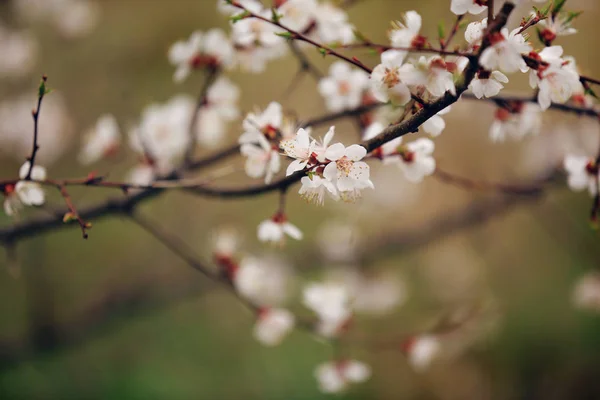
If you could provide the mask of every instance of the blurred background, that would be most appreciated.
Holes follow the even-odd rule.
[[[469,191],[430,178],[418,186],[403,181],[395,169],[372,167],[376,189],[355,204],[328,203],[322,208],[307,204],[291,191],[288,197],[288,216],[306,235],[280,249],[257,242],[255,227],[277,209],[277,194],[241,200],[206,199],[174,191],[142,205],[139,210],[174,235],[183,239],[202,261],[211,262],[213,236],[222,227],[234,227],[243,239],[241,255],[276,256],[295,271],[296,280],[289,307],[307,314],[298,301],[302,282],[321,279],[333,270],[350,269],[368,277],[383,277],[396,283],[397,303],[382,315],[358,316],[351,334],[335,347],[297,330],[277,348],[264,348],[251,337],[254,318],[232,294],[199,274],[132,222],[115,217],[95,221],[88,241],[82,241],[76,226],[19,242],[14,261],[2,254],[0,274],[0,399],[192,399],[314,399],[330,397],[319,392],[312,372],[317,364],[328,360],[338,348],[345,356],[359,359],[371,365],[374,377],[340,396],[349,399],[600,399],[600,314],[574,305],[574,288],[581,277],[600,267],[600,237],[589,226],[591,200],[587,194],[570,192],[561,176],[539,196],[519,197]],[[172,82],[173,69],[165,57],[171,44],[197,30],[228,26],[227,18],[217,12],[214,0],[126,0],[70,1],[60,12],[44,10],[50,0],[0,2],[0,33],[19,32],[32,50],[15,55],[15,65],[6,64],[0,78],[0,169],[4,178],[13,177],[29,151],[31,130],[30,116],[40,75],[47,73],[52,90],[42,110],[41,160],[52,177],[83,177],[91,170],[76,163],[82,134],[104,113],[113,113],[124,131],[136,122],[144,107],[183,92],[195,96],[203,82],[197,73],[180,86]],[[597,120],[546,112],[541,134],[521,141],[492,144],[487,134],[495,108],[490,104],[464,100],[446,116],[447,129],[436,141],[436,160],[442,169],[479,180],[527,183],[559,166],[565,152],[595,153],[600,135]],[[302,121],[325,113],[313,80],[308,75],[291,95],[281,100],[298,67],[292,55],[270,63],[264,74],[227,73],[241,88],[242,112],[279,100]],[[424,15],[423,34],[435,39],[439,20],[449,28],[454,20],[446,0],[359,0],[348,9],[350,19],[363,34],[377,42],[385,42],[390,21],[413,9]],[[574,22],[579,34],[558,39],[586,75],[600,77],[600,54],[594,46],[600,7],[595,0],[568,0],[567,9],[586,11]],[[425,372],[413,372],[400,348],[407,336],[450,325],[441,356]],[[138,160],[126,148],[115,159],[92,166],[99,173],[119,180]],[[102,189],[72,190],[73,199],[79,207],[118,194]],[[348,145],[357,139],[352,120],[336,123],[338,136]],[[530,93],[524,76],[510,81],[508,93]],[[306,53],[324,73],[331,61],[309,48]],[[226,183],[247,183],[239,156],[236,174],[221,179]],[[241,132],[239,122],[231,125],[228,141],[233,144]],[[367,65],[377,65],[377,58],[365,52],[356,52]],[[48,206],[61,205],[61,197],[51,192]],[[0,224],[7,227],[14,222],[1,213]],[[21,220],[45,211],[25,210]],[[511,27],[521,22],[515,14]]]

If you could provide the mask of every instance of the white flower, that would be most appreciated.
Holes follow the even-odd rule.
[[[349,295],[346,287],[335,283],[312,283],[306,286],[303,291],[303,304],[318,315],[320,322],[318,329],[319,333],[325,336],[330,337],[335,336],[339,330],[350,318],[352,314]]]
[[[145,186],[150,185],[155,178],[155,171],[152,165],[145,163],[141,163],[136,166],[129,171],[125,180],[127,182],[132,184],[137,185]]]
[[[61,9],[56,11],[54,18],[54,22],[61,34],[67,38],[79,38],[88,35],[95,29],[99,22],[101,10],[98,3],[90,1],[63,0],[59,2],[64,4]]]
[[[405,350],[407,354],[409,363],[415,370],[420,371],[427,369],[439,354],[441,349],[441,343],[435,336],[428,334],[424,334],[409,339],[405,345]]]
[[[226,0],[217,0],[217,10],[221,13],[228,16],[232,16],[241,13],[241,9],[237,7],[232,5]],[[243,7],[253,7],[249,5],[252,3],[256,4],[260,5],[260,0],[237,0]]]
[[[422,24],[422,17],[415,11],[407,11],[404,16],[404,23],[397,21],[393,24],[394,28],[389,33],[389,38],[393,47],[406,48],[414,47],[418,48],[423,46],[425,44],[419,34]]]
[[[221,144],[226,132],[228,123],[238,118],[239,112],[237,104],[240,94],[240,89],[228,79],[224,77],[219,77],[215,83],[209,88],[206,98],[206,104],[201,107],[198,112],[197,128],[196,135],[198,143],[209,148],[214,148]]]
[[[347,201],[352,201],[360,195],[360,190],[367,188],[374,188],[373,184],[370,180],[370,168],[365,162],[361,161],[366,155],[366,149],[359,145],[352,145],[346,148],[342,143],[337,143],[328,147],[325,153],[325,157],[331,161],[325,168],[323,172],[323,177],[328,180],[334,183],[339,191],[342,198]]]
[[[303,236],[302,232],[294,225],[288,222],[286,217],[281,213],[276,213],[271,219],[265,220],[259,224],[257,233],[259,241],[266,242],[281,243],[285,240],[285,235],[297,240],[301,240]]]
[[[482,2],[476,0],[451,0],[451,12],[457,15],[462,15],[468,13],[475,15],[479,14],[486,10],[487,6],[479,4]]]
[[[535,135],[539,133],[542,121],[541,116],[541,109],[537,104],[529,103],[518,103],[509,110],[503,107],[496,110],[494,121],[490,128],[490,137],[493,142],[500,142],[505,140],[506,136],[519,140],[528,135]]]
[[[45,194],[40,184],[36,182],[23,180],[27,178],[30,168],[31,163],[27,160],[21,167],[19,171],[19,178],[22,180],[18,181],[15,187],[15,191],[19,197],[22,204],[29,206],[40,206],[44,204],[45,198]],[[31,173],[30,178],[35,181],[44,181],[46,178],[46,170],[43,166],[35,165],[31,169]]]
[[[579,279],[574,288],[573,293],[573,302],[576,307],[582,309],[600,312],[600,274],[597,272],[589,272]]]
[[[15,185],[8,184],[3,187],[4,200],[3,204],[4,212],[9,216],[16,216],[23,207],[23,204],[20,199],[18,194],[15,191]]]
[[[556,15],[550,13],[549,17],[538,22],[540,29],[539,35],[543,40],[548,47],[558,36],[568,36],[577,33],[577,30],[571,26],[572,18],[567,14],[560,13]]]
[[[254,304],[260,306],[274,306],[283,303],[290,293],[291,273],[289,266],[277,258],[271,257],[256,258],[252,257],[245,257],[240,261],[239,266],[233,275],[233,284],[240,295],[249,300]]]
[[[479,45],[483,37],[484,32],[487,27],[487,18],[485,18],[481,21],[476,21],[469,24],[466,29],[464,35],[467,42],[472,46]]]
[[[222,258],[231,258],[236,252],[238,250],[240,239],[238,231],[232,228],[228,227],[222,227],[217,230],[214,234],[212,240],[212,244],[213,252],[217,257]]]
[[[240,148],[242,154],[247,157],[245,165],[245,170],[248,176],[255,178],[265,177],[265,183],[267,184],[271,182],[273,177],[280,169],[280,156],[277,148],[271,145],[267,139],[262,134],[257,136],[256,135],[258,145],[248,143],[242,144],[241,149]]]
[[[239,140],[239,144],[258,142],[257,136],[266,136],[273,140],[277,135],[282,125],[283,119],[282,105],[276,102],[271,102],[262,113],[248,113],[243,122],[243,127],[244,131]]]
[[[389,50],[381,54],[381,63],[374,68],[371,74],[371,90],[374,97],[379,101],[384,102],[391,101],[399,105],[405,105],[411,98],[411,94],[406,84],[401,81],[400,72],[406,53],[402,51]]]
[[[318,5],[317,0],[286,0],[282,5],[278,7],[276,11],[281,15],[280,21],[283,26],[299,32],[304,32],[315,20],[315,16]]]
[[[27,32],[14,32],[6,29],[0,24],[0,54],[2,54],[0,61],[0,76],[15,77],[20,77],[29,73],[35,65],[38,51],[38,45],[33,36]]]
[[[294,139],[287,139],[280,142],[280,147],[288,157],[294,158],[294,161],[291,162],[286,171],[286,177],[296,172],[304,169],[308,164],[312,156],[312,153],[316,142],[310,138],[309,133],[306,129],[300,127]],[[333,127],[329,128],[333,130]]]
[[[328,194],[333,200],[338,201],[340,198],[339,192],[333,183],[315,174],[308,176],[302,177],[301,182],[302,185],[298,192],[302,198],[311,203],[322,205],[324,204],[325,195]]]
[[[321,364],[315,369],[315,376],[318,382],[320,390],[324,393],[337,393],[343,391],[351,383],[360,383],[369,379],[371,375],[371,370],[369,366],[361,362],[354,360],[346,360],[335,362],[329,362]]]
[[[329,2],[321,2],[318,5],[314,13],[314,17],[316,21],[316,30],[315,34],[319,42],[324,43],[329,43],[338,42],[344,45],[352,43],[355,37],[354,32],[354,26],[348,22],[348,17],[345,11],[335,6]]]
[[[442,133],[445,128],[446,124],[442,116],[446,114],[451,111],[451,106],[448,106],[430,118],[422,124],[423,130],[431,136],[436,137]]]
[[[508,83],[508,77],[499,71],[494,71],[490,73],[489,71],[481,70],[471,82],[469,88],[478,99],[486,97],[489,98],[495,96],[504,88],[503,83]]]
[[[448,71],[447,66],[444,60],[437,56],[429,57],[421,56],[416,63],[414,62],[408,63],[403,66],[400,72],[400,76],[403,82],[410,86],[414,86],[418,89],[425,88],[433,97],[442,97],[447,91],[454,95],[456,94],[456,89],[454,83],[454,78],[452,73]]]
[[[491,39],[492,45],[483,51],[480,58],[480,62],[481,66],[488,70],[492,71],[498,69],[506,73],[512,73],[520,70],[525,73],[528,69],[522,57],[522,53],[528,53],[532,50],[531,46],[527,43],[523,35],[518,33],[518,28],[509,33],[508,28],[503,28],[501,32],[493,34]]]
[[[275,308],[267,308],[259,313],[258,319],[254,327],[254,337],[261,343],[266,346],[274,346],[279,345],[284,338],[293,328],[295,324],[295,318],[293,314],[287,310]]]
[[[318,86],[319,93],[324,97],[328,110],[335,112],[345,109],[358,107],[361,103],[364,90],[369,86],[369,77],[363,70],[353,69],[346,63],[341,61],[337,61],[330,66],[329,75],[320,80]]]
[[[241,19],[232,25],[232,37],[233,41],[236,45],[245,47],[254,46],[262,46],[269,47],[278,45],[284,43],[282,37],[275,34],[282,30],[271,23],[256,18],[251,17]],[[263,8],[262,4],[253,2],[246,4],[246,9],[255,14],[271,20],[271,11]]]
[[[139,125],[129,132],[129,142],[132,149],[150,159],[159,173],[164,174],[177,167],[190,143],[189,123],[194,111],[194,101],[188,96],[176,96],[164,104],[154,104],[149,106],[143,111]]]
[[[568,184],[571,189],[575,191],[580,191],[587,189],[591,196],[595,196],[597,193],[600,176],[600,169],[593,159],[584,156],[566,155],[563,165],[568,175]]]
[[[401,155],[396,157],[389,157],[384,159],[384,163],[395,163],[401,168],[407,180],[416,183],[421,182],[425,176],[431,175],[435,170],[436,164],[435,159],[430,155],[433,153],[435,146],[434,142],[429,139],[421,138],[405,145],[403,150],[401,150]]]
[[[574,93],[578,93],[582,91],[582,85],[575,67],[561,58],[563,51],[562,46],[551,46],[543,49],[539,54],[540,59],[549,65],[540,65],[537,70],[530,70],[530,86],[533,88],[539,88],[538,95],[538,102],[543,111],[548,109],[552,102],[559,103],[564,103],[570,99]]]
[[[116,151],[120,143],[120,134],[116,119],[111,115],[105,115],[99,118],[94,128],[87,132],[84,139],[84,145],[79,155],[79,162],[85,165],[93,163],[111,154]]]
[[[199,31],[193,32],[187,41],[179,41],[173,44],[169,50],[168,56],[169,62],[177,68],[174,75],[174,82],[181,82],[187,78],[193,68],[198,68],[204,66],[211,68],[224,67],[231,67],[234,60],[234,50],[232,45],[223,31],[219,29],[213,29],[205,33]]]
[[[268,61],[279,58],[285,55],[287,50],[287,47],[284,42],[282,45],[268,47],[258,46],[248,46],[244,47],[236,46],[235,58],[237,63],[242,71],[256,74],[264,72]]]

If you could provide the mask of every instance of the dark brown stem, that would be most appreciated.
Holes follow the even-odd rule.
[[[42,102],[44,97],[47,93],[46,84],[47,80],[47,76],[43,74],[38,90],[38,98],[37,105],[36,109],[32,111],[32,115],[34,124],[33,137],[32,150],[30,155],[27,159],[29,162],[29,169],[25,178],[25,180],[30,180],[31,176],[35,163],[36,156],[38,152],[39,148],[38,140],[39,124],[39,118],[41,110]]]
[[[456,19],[451,31],[448,36],[443,42],[441,46],[441,51],[445,52],[451,42],[457,33],[459,29],[461,21],[464,19],[464,15],[458,15]],[[451,55],[455,55],[457,54],[453,54]]]

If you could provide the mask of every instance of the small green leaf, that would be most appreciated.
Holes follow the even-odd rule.
[[[248,11],[244,11],[240,13],[232,16],[230,17],[230,21],[233,23],[235,23],[243,19],[247,18],[251,15]]]
[[[272,15],[272,17],[271,18],[274,23],[279,23],[281,18],[284,16],[282,15],[277,13],[276,7],[271,9]]]
[[[438,38],[440,39],[444,39],[446,35],[445,34],[445,26],[443,21],[440,21],[437,28],[438,30]]]
[[[285,31],[287,32],[276,32],[275,35],[282,37],[286,39],[291,40],[295,37],[294,36],[292,33]]]

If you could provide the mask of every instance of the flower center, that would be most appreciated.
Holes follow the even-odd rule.
[[[349,82],[347,81],[340,81],[338,85],[338,90],[340,95],[348,95],[350,92],[351,86]]]
[[[398,68],[386,68],[385,70],[385,74],[383,79],[383,83],[390,89],[399,84],[400,80]]]
[[[342,172],[345,176],[348,176],[353,166],[353,161],[348,158],[348,157],[344,156],[336,161],[337,169]]]

